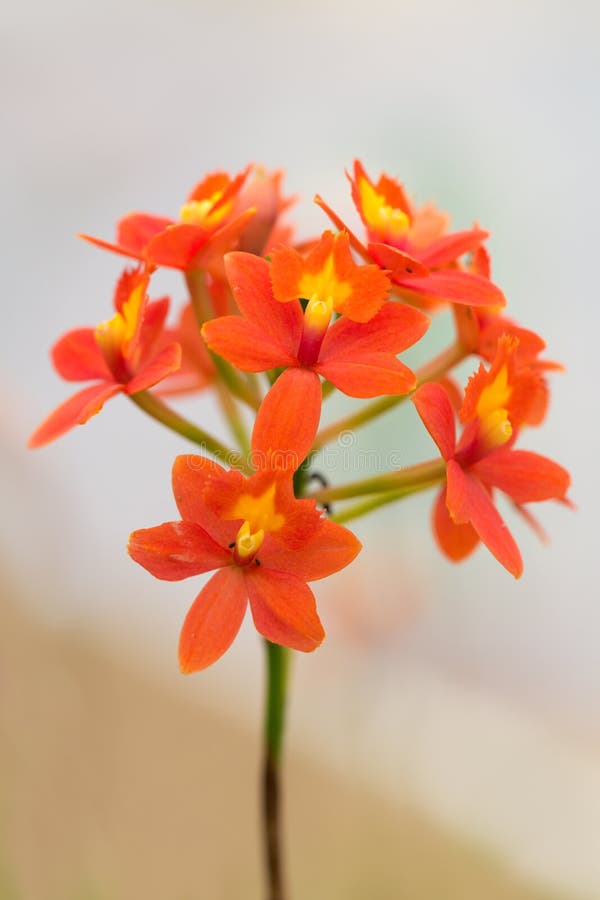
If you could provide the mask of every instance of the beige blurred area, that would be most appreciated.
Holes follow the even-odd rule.
[[[546,503],[538,512],[551,541],[543,546],[507,505],[502,507],[526,562],[518,584],[482,548],[460,567],[440,557],[430,532],[431,495],[415,496],[355,523],[364,548],[351,568],[314,586],[327,638],[316,654],[295,657],[286,744],[286,847],[293,900],[598,900],[600,894],[600,597],[597,568],[600,496],[597,338],[600,327],[597,281],[600,135],[600,6],[593,0],[305,0],[301,3],[233,0],[21,0],[0,5],[0,303],[3,318],[0,365],[0,900],[262,900],[257,785],[263,686],[262,648],[249,621],[224,659],[203,674],[183,679],[176,667],[177,632],[201,582],[159,583],[126,557],[128,533],[175,516],[169,476],[174,457],[193,448],[117,397],[86,425],[36,453],[24,450],[29,433],[72,389],[54,374],[47,350],[64,331],[106,320],[123,259],[75,239],[79,231],[111,239],[117,218],[133,209],[174,217],[192,186],[211,170],[239,171],[251,161],[286,170],[285,191],[300,198],[292,212],[300,239],[328,225],[312,199],[316,191],[358,228],[344,171],[359,156],[373,177],[383,170],[401,179],[419,203],[432,201],[451,214],[452,228],[489,228],[494,280],[506,291],[509,315],[544,335],[548,358],[565,364],[565,373],[553,375],[549,421],[523,435],[521,446],[554,458],[573,472],[574,511]],[[339,484],[383,468],[392,450],[396,466],[428,460],[436,451],[408,402],[318,461],[324,475]],[[229,441],[215,402],[205,395],[180,400],[182,413]],[[186,296],[178,273],[160,271],[152,285],[173,297],[173,321]],[[451,316],[442,312],[426,341],[431,354],[450,338]],[[329,398],[323,416],[328,421],[355,407],[353,400]]]
[[[77,631],[43,627],[18,609],[19,591],[4,585],[0,621],[0,897],[5,900],[250,900],[262,897],[258,796],[259,743],[256,732],[209,708],[188,703],[140,676],[123,662],[99,650],[90,636]],[[291,749],[285,775],[288,866],[294,896],[322,900],[430,900],[550,900],[550,894],[526,886],[488,853],[457,839],[408,806],[393,808],[384,796]]]

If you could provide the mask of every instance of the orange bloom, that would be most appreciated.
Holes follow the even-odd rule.
[[[179,456],[173,466],[173,490],[182,520],[132,532],[128,549],[132,558],[158,578],[173,581],[217,570],[197,596],[186,617],[180,637],[179,652],[180,669],[186,674],[206,668],[218,659],[234,641],[249,603],[256,629],[269,641],[306,652],[317,649],[325,634],[316,610],[315,598],[307,583],[327,576],[350,564],[360,549],[360,543],[349,530],[321,517],[313,501],[294,498],[291,476],[275,472],[267,466],[248,478],[199,456]]]
[[[348,234],[344,231],[336,235],[326,230],[305,258],[297,250],[287,247],[282,247],[272,252],[271,276],[274,296],[279,301],[285,303],[306,299],[311,314],[329,322],[334,311],[356,322],[368,322],[381,308],[389,295],[390,283],[387,277],[376,265],[357,265],[352,258]]]
[[[224,172],[216,172],[208,175],[196,185],[181,208],[178,220],[136,212],[129,213],[118,221],[116,241],[112,243],[84,234],[79,236],[101,247],[132,258],[185,271],[205,267],[235,245],[240,235],[254,216],[255,208],[248,208],[236,213],[236,201],[249,171],[250,167],[232,178]]]
[[[42,446],[57,438],[78,424],[83,424],[101,410],[107,399],[121,392],[131,395],[148,389],[179,369],[181,362],[181,346],[175,342],[167,343],[162,339],[163,327],[168,311],[169,299],[165,297],[149,303],[147,293],[149,270],[126,270],[117,284],[114,300],[116,312],[113,317],[94,328],[79,328],[66,333],[53,347],[51,353],[55,370],[67,381],[92,381],[96,382],[78,392],[58,407],[36,430],[29,440],[28,446],[33,448]]]
[[[244,371],[257,372],[283,367],[287,370],[280,376],[262,404],[273,418],[290,418],[292,425],[316,434],[321,408],[320,374],[349,396],[362,397],[407,393],[415,387],[416,380],[413,372],[397,359],[398,354],[416,342],[426,331],[429,321],[420,311],[397,303],[385,302],[389,283],[383,274],[373,266],[356,266],[351,260],[345,235],[334,236],[327,232],[305,261],[296,251],[283,248],[274,253],[272,263],[250,254],[236,252],[226,255],[225,267],[241,316],[225,316],[205,323],[201,333],[211,349]],[[345,313],[330,325],[335,310]],[[308,300],[304,310],[300,298]]]
[[[239,250],[254,253],[263,257],[280,242],[288,240],[291,235],[291,227],[282,223],[281,218],[284,212],[295,202],[296,197],[283,197],[281,184],[284,174],[282,170],[267,172],[262,166],[254,166],[238,193],[234,212],[241,213],[252,208],[257,211],[240,236],[238,244]]]
[[[353,177],[349,176],[353,199],[367,232],[367,246],[349,231],[353,248],[365,259],[376,263],[388,272],[398,292],[411,301],[429,305],[446,302],[476,306],[505,305],[504,294],[492,282],[474,273],[463,271],[456,265],[461,256],[478,248],[490,234],[479,228],[445,234],[449,218],[431,205],[416,210],[401,184],[384,174],[373,184],[359,160],[355,160]],[[318,195],[315,199],[338,228],[350,231],[345,224]]]
[[[541,377],[530,369],[519,369],[516,363],[517,339],[506,336],[499,341],[496,359],[488,371],[482,366],[469,381],[460,415],[465,427],[457,444],[454,414],[449,396],[441,385],[433,383],[422,385],[412,398],[420,416],[446,462],[446,482],[435,503],[433,521],[434,533],[443,552],[452,560],[458,561],[470,554],[481,540],[504,567],[517,578],[522,574],[523,564],[518,547],[493,503],[492,490],[497,489],[507,494],[520,509],[523,504],[551,499],[565,500],[570,481],[569,473],[558,464],[536,453],[513,449],[519,427],[538,421],[540,405],[546,402]]]

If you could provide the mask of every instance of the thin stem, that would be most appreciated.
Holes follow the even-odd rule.
[[[446,475],[446,464],[444,459],[436,459],[394,471],[380,474],[363,480],[332,487],[322,488],[310,494],[309,497],[316,500],[320,505],[335,500],[350,499],[355,497],[391,491],[409,490],[413,491],[421,486],[428,486],[444,479]]]
[[[268,900],[285,900],[285,892],[283,874],[282,849],[280,766],[285,718],[285,708],[290,655],[290,651],[283,647],[266,641],[267,665],[267,683],[264,738],[265,744],[263,770],[263,818]]]
[[[317,450],[336,439],[340,433],[354,430],[406,401],[411,394],[385,396],[363,407],[355,413],[340,419],[323,428],[317,435],[312,450]],[[439,380],[451,369],[467,357],[470,353],[457,341],[425,365],[416,370],[417,387],[426,382]]]
[[[168,428],[199,446],[216,458],[230,463],[238,461],[240,454],[222,443],[210,434],[194,424],[166,404],[158,397],[145,391],[130,395],[130,399],[142,410]]]
[[[255,391],[255,383],[243,379],[228,362],[208,348],[210,356],[221,379],[232,394],[256,411],[260,405],[260,398]],[[212,302],[206,281],[206,275],[203,269],[197,269],[186,272],[186,280],[192,305],[199,328],[206,322],[214,317],[214,312]]]
[[[353,520],[363,516],[385,505],[390,504],[413,494],[437,485],[440,481],[436,481],[425,482],[394,491],[390,491],[371,497],[364,501],[349,506],[335,514],[328,517],[333,521],[342,524]]]

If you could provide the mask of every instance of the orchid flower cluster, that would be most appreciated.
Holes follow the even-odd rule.
[[[562,367],[544,358],[544,339],[504,315],[505,295],[491,279],[487,231],[477,225],[467,230],[450,232],[448,217],[433,205],[415,206],[400,182],[384,174],[375,182],[357,160],[348,179],[362,231],[352,230],[320,195],[314,198],[330,221],[320,237],[298,242],[286,218],[293,199],[282,196],[282,175],[252,165],[233,177],[220,171],[206,176],[193,188],[176,219],[136,212],[119,219],[114,243],[82,234],[88,242],[134,261],[117,279],[113,310],[100,325],[68,331],[51,349],[56,372],[68,382],[90,382],[51,413],[30,438],[30,447],[43,446],[93,417],[110,398],[123,393],[155,419],[198,445],[202,452],[178,456],[173,467],[173,492],[181,519],[132,532],[128,549],[132,558],[157,578],[174,581],[214,571],[188,611],[180,637],[179,660],[183,673],[204,669],[219,659],[235,639],[249,605],[257,631],[271,643],[302,651],[314,651],[325,637],[309,582],[327,577],[352,563],[362,545],[343,523],[419,490],[437,486],[431,525],[439,548],[452,561],[464,560],[481,541],[515,578],[524,569],[519,549],[495,505],[497,491],[508,496],[516,511],[540,532],[527,504],[553,499],[567,504],[569,474],[554,461],[516,446],[524,430],[543,423],[549,403],[548,374]],[[313,454],[347,430],[358,428],[409,398],[440,453],[434,459],[351,483],[311,487],[310,466]],[[214,391],[237,446],[230,448],[177,411],[164,399],[200,391]],[[413,373],[398,356],[424,338],[432,317],[446,310],[454,317],[455,340],[449,348]],[[151,299],[153,274],[162,266],[183,272],[188,296],[174,324],[168,324],[170,298]],[[322,407],[334,390],[366,402],[346,418],[321,427]],[[463,389],[450,373],[468,357],[480,362]],[[248,410],[254,418],[250,437],[247,432]]]

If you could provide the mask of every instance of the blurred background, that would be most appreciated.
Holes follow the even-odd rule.
[[[597,253],[600,16],[593,0],[453,1],[254,3],[209,4],[190,0],[104,0],[103,4],[25,1],[4,6],[0,23],[3,314],[0,447],[2,459],[0,690],[0,895],[3,900],[252,900],[261,896],[256,785],[262,699],[262,648],[249,622],[227,656],[209,672],[183,679],[176,666],[177,631],[200,583],[160,584],[128,560],[124,549],[129,532],[174,516],[168,473],[175,454],[191,449],[119,397],[87,425],[35,454],[23,449],[30,432],[70,391],[51,370],[47,348],[65,329],[106,319],[120,260],[74,239],[78,230],[111,238],[117,217],[132,209],[175,216],[190,187],[211,169],[239,170],[250,160],[287,171],[286,191],[301,195],[293,214],[301,237],[317,233],[327,224],[310,199],[317,191],[354,221],[343,171],[358,155],[374,177],[382,170],[401,178],[418,201],[434,200],[460,229],[476,220],[490,230],[495,279],[508,295],[510,314],[546,337],[550,358],[564,361],[568,372],[553,378],[553,403],[547,424],[526,435],[522,445],[553,457],[573,471],[576,513],[547,503],[540,513],[552,543],[543,547],[521,522],[511,521],[526,562],[518,584],[483,550],[458,568],[441,558],[429,531],[430,496],[415,497],[356,524],[365,548],[353,567],[316,588],[328,639],[315,655],[295,659],[288,739],[286,836],[296,899],[600,898],[600,687],[598,554],[597,286],[592,273]],[[433,455],[410,405],[357,435],[357,450],[398,452],[408,464]],[[224,435],[209,397],[185,400],[184,412]],[[159,274],[177,304],[185,297],[177,273]],[[451,326],[442,316],[428,346],[442,346]],[[353,404],[331,400],[326,416],[336,416]]]

